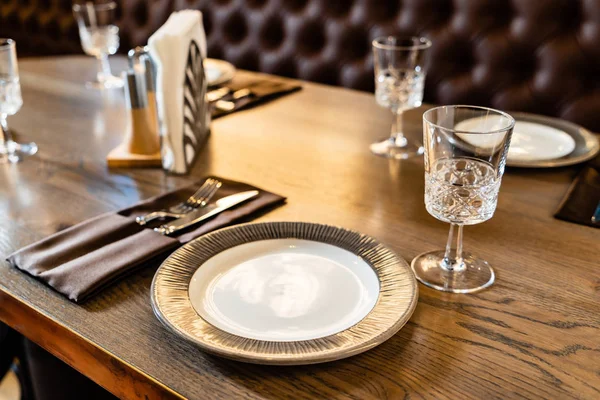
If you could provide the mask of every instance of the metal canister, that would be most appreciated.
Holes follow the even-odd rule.
[[[127,145],[127,149],[131,154],[150,155],[155,154],[160,152],[160,142],[154,115],[152,114],[147,94],[146,79],[144,74],[132,69],[130,69],[122,74],[125,84],[126,103],[131,115],[131,129],[128,135]]]
[[[131,69],[144,75],[145,79],[147,102],[152,119],[151,123],[156,126],[156,131],[160,133],[160,121],[157,107],[156,90],[156,67],[151,57],[147,46],[139,46],[129,51],[128,54],[129,65]]]

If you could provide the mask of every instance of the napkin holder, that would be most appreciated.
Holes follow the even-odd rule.
[[[158,118],[153,80],[152,61],[148,58],[138,57],[141,53],[137,49],[130,53],[130,69],[123,73],[126,103],[130,116],[130,126],[123,142],[109,153],[107,157],[107,163],[109,167],[161,167],[161,159]],[[140,62],[135,65],[134,61],[137,58]]]
[[[176,174],[185,174],[189,172],[209,134],[211,118],[210,109],[206,96],[207,86],[203,63],[206,53],[206,42],[201,13],[195,10],[184,10],[172,13],[164,25],[150,37],[148,46],[153,60],[157,68],[157,99],[160,123],[162,166],[165,171]]]

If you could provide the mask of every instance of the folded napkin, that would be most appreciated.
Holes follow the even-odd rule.
[[[600,228],[600,222],[595,222],[591,220],[600,204],[600,154],[595,159],[588,163],[577,176],[560,205],[555,215],[556,218],[593,227]]]
[[[7,259],[11,265],[43,281],[75,302],[81,302],[131,272],[147,261],[163,257],[181,245],[203,234],[249,217],[259,211],[283,202],[286,198],[243,183],[217,178],[224,183],[212,201],[241,191],[259,190],[258,196],[231,209],[225,211],[204,223],[190,228],[177,235],[167,237],[153,231],[153,227],[160,225],[161,221],[146,227],[139,226],[134,219],[149,212],[164,209],[185,200],[194,193],[203,181],[187,187],[143,201],[127,209],[98,216],[61,231],[38,242],[25,247],[10,255]]]
[[[224,110],[217,107],[218,102],[213,102],[212,113],[212,118],[214,119],[242,110],[247,109],[288,94],[292,93],[301,89],[301,85],[274,78],[273,79],[245,80],[236,79],[234,84],[224,85],[230,89],[230,93],[219,100],[233,102],[236,106],[231,110]],[[243,97],[237,100],[233,98],[235,92],[244,89],[250,89],[251,95]]]
[[[156,66],[157,78],[157,100],[160,117],[162,141],[161,152],[163,168],[168,171],[181,174],[187,173],[195,158],[208,135],[210,126],[210,112],[206,99],[207,83],[204,72],[203,61],[206,56],[206,39],[202,21],[202,13],[195,10],[185,10],[172,13],[164,25],[151,36],[148,43],[151,56]]]

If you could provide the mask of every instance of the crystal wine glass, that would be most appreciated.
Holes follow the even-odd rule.
[[[488,108],[469,106],[443,106],[428,110],[423,115],[425,158],[425,203],[427,211],[437,219],[451,224],[445,251],[434,251],[421,254],[412,261],[412,268],[418,280],[430,287],[443,291],[458,293],[469,293],[488,287],[494,282],[495,276],[493,269],[485,260],[463,252],[463,226],[481,223],[491,218],[495,212],[501,180],[504,172],[507,154],[515,121],[509,114]],[[455,249],[453,245],[455,227],[457,228]]]
[[[391,110],[394,116],[390,137],[372,144],[370,148],[374,154],[388,158],[403,159],[422,154],[424,149],[420,144],[411,142],[404,136],[402,128],[402,115],[405,110],[418,107],[422,104],[424,85],[426,72],[424,62],[425,51],[431,47],[431,41],[421,37],[401,37],[387,36],[376,38],[372,43],[374,54],[375,90],[376,100],[378,104]]]
[[[89,55],[96,57],[98,61],[98,68],[97,77],[95,82],[88,82],[86,85],[93,88],[118,88],[123,86],[123,79],[112,75],[108,59],[108,55],[115,54],[119,47],[119,28],[115,25],[116,11],[117,4],[113,1],[107,2],[89,2],[73,5],[73,10],[79,29],[80,38],[84,52]]]
[[[23,156],[35,154],[38,149],[36,143],[21,144],[14,141],[7,124],[7,116],[16,114],[23,104],[20,86],[16,53],[16,45],[13,40],[0,38],[0,164],[7,163],[14,163],[20,161]]]

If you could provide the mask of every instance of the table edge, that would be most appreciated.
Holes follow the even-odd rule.
[[[61,324],[47,315],[43,311],[31,306],[0,287],[0,320],[83,374],[119,398],[150,399],[162,399],[166,398],[185,399],[183,395],[166,386],[134,366],[108,352],[101,347],[96,345],[80,334]],[[118,376],[118,381],[113,378]]]

